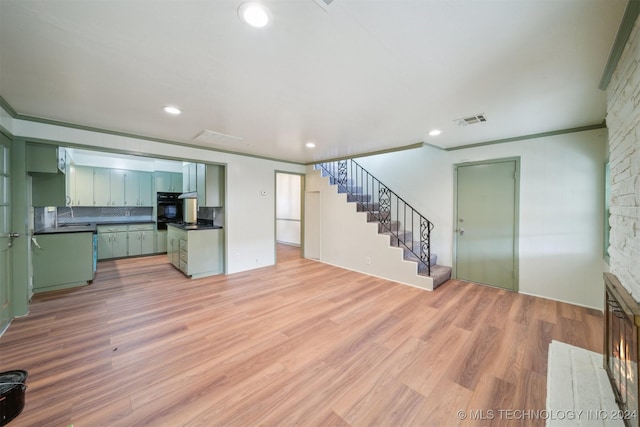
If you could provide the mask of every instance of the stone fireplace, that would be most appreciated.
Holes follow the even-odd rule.
[[[607,373],[613,389],[615,397],[627,426],[640,426],[638,414],[639,404],[638,356],[640,316],[640,306],[612,273],[604,273],[605,289],[604,367]]]

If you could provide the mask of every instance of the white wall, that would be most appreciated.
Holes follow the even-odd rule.
[[[70,144],[81,144],[89,148],[106,148],[144,155],[225,164],[227,173],[226,186],[226,226],[225,233],[227,260],[227,274],[275,264],[275,233],[274,229],[275,217],[275,170],[297,173],[304,173],[304,166],[285,162],[281,162],[170,144],[70,128],[21,120],[13,120],[13,134],[18,137],[37,138],[59,142],[61,145]]]
[[[308,194],[315,193],[319,194],[318,213],[307,208],[305,215],[307,224],[314,223],[314,219],[319,219],[319,227],[315,230],[308,229],[305,242],[305,254],[317,252],[306,248],[317,243],[319,247],[319,261],[405,284],[429,290],[433,290],[433,279],[417,275],[417,263],[403,260],[403,250],[398,247],[391,247],[389,236],[378,234],[378,223],[367,223],[367,213],[357,212],[355,203],[347,203],[346,193],[338,193],[336,185],[329,185],[328,178],[322,178],[319,171],[314,171],[310,165],[307,173],[305,190]]]
[[[609,251],[611,271],[636,300],[640,302],[640,119],[640,31],[640,22],[636,21],[635,25],[607,89],[607,123],[610,130],[609,139],[611,178],[610,220],[611,230]]]
[[[521,161],[519,242],[519,292],[595,308],[602,309],[604,170],[606,154],[606,129],[595,130],[451,151],[445,151],[428,146],[418,149],[356,159],[364,167],[413,205],[436,225],[432,235],[432,251],[438,254],[438,264],[453,265],[454,165],[460,163],[519,156]]]

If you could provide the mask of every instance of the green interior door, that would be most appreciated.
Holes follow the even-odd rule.
[[[11,275],[11,258],[10,254],[11,240],[10,235],[11,231],[10,184],[9,165],[10,141],[0,134],[0,333],[7,326],[11,317],[10,297]]]
[[[517,227],[518,159],[489,162],[456,166],[457,178],[456,261],[456,275],[459,279],[482,283],[517,291],[517,260],[516,253]]]

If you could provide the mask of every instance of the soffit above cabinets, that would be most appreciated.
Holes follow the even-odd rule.
[[[152,172],[157,171],[182,172],[183,162],[146,157],[96,151],[71,148],[66,148],[68,157],[72,160],[74,164],[80,166],[103,167],[117,169],[135,170]]]

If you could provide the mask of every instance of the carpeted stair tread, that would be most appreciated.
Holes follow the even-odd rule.
[[[434,290],[439,286],[447,281],[451,278],[452,268],[447,266],[437,265],[431,265],[431,274],[430,276],[433,280],[433,288]],[[426,266],[420,263],[418,266],[418,275],[426,275]],[[419,271],[424,268],[424,272]]]

